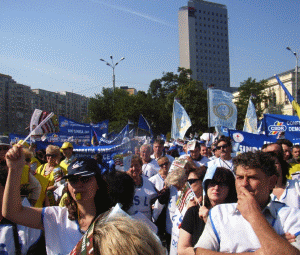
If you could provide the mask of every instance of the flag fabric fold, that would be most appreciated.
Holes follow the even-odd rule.
[[[257,134],[257,117],[255,107],[250,97],[247,110],[246,116],[245,118],[243,131],[246,132],[250,133]]]
[[[188,129],[192,124],[190,119],[188,115],[182,105],[175,99],[174,100],[173,108],[172,119],[171,138],[178,139],[183,139]]]

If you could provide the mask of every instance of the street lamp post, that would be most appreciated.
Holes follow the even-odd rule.
[[[297,53],[293,51],[292,50],[290,47],[287,47],[286,49],[292,52],[293,56],[294,55],[296,59],[295,75],[295,81],[296,97],[296,101],[298,104],[298,59],[299,57]]]
[[[110,56],[111,62],[112,63],[110,63],[103,59],[100,59],[100,61],[102,61],[106,63],[106,65],[110,66],[112,68],[113,72],[112,80],[113,82],[113,90],[115,93],[115,68],[121,61],[125,59],[123,56],[118,62],[114,64],[113,60],[113,56]]]

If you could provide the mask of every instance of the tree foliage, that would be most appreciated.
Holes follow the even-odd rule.
[[[238,130],[242,130],[244,125],[244,122],[247,110],[249,99],[252,94],[252,101],[255,107],[257,116],[259,118],[261,117],[264,110],[268,107],[268,103],[271,97],[268,93],[266,89],[267,88],[268,88],[266,80],[262,80],[258,82],[250,77],[248,79],[243,82],[241,82],[240,86],[238,89],[239,94],[236,102],[235,103],[237,107],[238,115],[237,124],[237,128]]]
[[[172,115],[174,98],[178,98],[180,102],[187,112],[191,119],[193,124],[191,131],[203,131],[207,130],[207,99],[206,92],[202,87],[202,83],[191,79],[192,70],[178,67],[178,73],[168,72],[163,74],[160,79],[156,79],[151,82],[147,93],[140,91],[135,95],[129,95],[127,91],[117,88],[113,91],[107,88],[103,88],[102,94],[98,94],[90,100],[89,107],[89,116],[91,121],[95,123],[108,119],[110,120],[110,130],[120,131],[126,124],[128,120],[132,120],[137,126],[140,114],[146,118],[155,134],[168,133],[171,129],[171,119]]]

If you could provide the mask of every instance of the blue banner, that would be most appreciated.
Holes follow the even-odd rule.
[[[298,116],[281,115],[271,114],[264,114],[264,123],[266,136],[271,137],[277,138],[280,132],[285,134],[285,138],[293,142],[293,140],[298,139],[300,139],[300,122]]]
[[[109,120],[105,120],[105,121],[100,122],[96,124],[91,124],[91,125],[93,129],[93,133],[94,131],[97,136],[98,140],[102,137],[103,134],[108,134],[108,130]]]
[[[144,115],[140,114],[139,119],[138,128],[148,131],[152,136],[153,134],[151,128],[148,122],[143,116]]]

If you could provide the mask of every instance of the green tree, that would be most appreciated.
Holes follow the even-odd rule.
[[[249,99],[251,95],[253,96],[252,101],[255,107],[257,116],[259,118],[261,117],[264,110],[268,107],[268,103],[271,97],[268,93],[267,90],[268,86],[266,80],[262,80],[258,82],[250,77],[248,79],[241,83],[240,87],[238,89],[239,94],[237,99],[235,103],[237,107],[238,114],[237,123],[237,128],[238,130],[242,130],[244,125],[244,120],[246,115]]]

